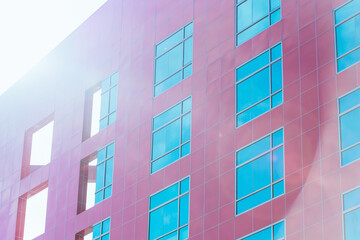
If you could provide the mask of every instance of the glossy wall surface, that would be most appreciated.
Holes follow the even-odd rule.
[[[281,20],[236,48],[235,0],[110,0],[16,84],[0,97],[0,238],[6,240],[18,239],[17,220],[23,201],[19,198],[36,189],[48,187],[47,215],[45,233],[35,239],[74,239],[77,233],[111,216],[110,239],[143,240],[148,238],[149,196],[190,175],[189,206],[189,240],[237,239],[285,219],[286,240],[343,240],[342,213],[342,194],[360,185],[360,160],[341,167],[339,153],[338,98],[360,86],[360,63],[356,64],[337,74],[336,69],[333,10],[347,1],[343,0],[281,0]],[[235,151],[280,128],[284,130],[284,170],[285,191],[283,195],[239,215],[235,214],[236,193],[235,188]],[[236,129],[235,123],[236,108],[235,104],[236,68],[279,42],[282,42],[283,80],[283,103]],[[152,118],[189,96],[192,98],[191,122],[191,150],[190,154],[150,175]],[[193,22],[193,67],[191,75],[155,98],[153,93],[155,45],[190,22]],[[87,210],[77,214],[80,161],[112,142],[115,142],[114,164],[112,196],[104,200]],[[116,71],[119,71],[116,122],[83,141],[83,129],[86,92]],[[22,163],[26,153],[26,133],[50,116],[54,121],[54,127],[51,162],[24,175]]]

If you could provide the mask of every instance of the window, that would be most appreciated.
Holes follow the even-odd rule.
[[[95,204],[111,196],[112,192],[113,172],[114,150],[114,143],[112,143],[98,151],[97,155],[96,178],[95,200]]]
[[[50,116],[45,119],[27,131],[25,135],[23,161],[21,177],[23,178],[40,167],[49,164],[51,160],[52,147],[53,133],[54,123],[53,118],[54,117]]]
[[[341,164],[343,166],[352,162],[360,158],[360,125],[359,121],[360,117],[360,89],[352,92],[339,99],[339,114],[340,136],[340,144]]]
[[[281,195],[284,194],[284,165],[283,134],[283,130],[281,129],[259,140],[252,144],[237,151],[236,156],[236,214],[240,214]]]
[[[280,8],[281,4],[281,0],[236,0],[236,16],[237,14],[236,29],[237,36],[236,38],[237,46],[240,45],[253,37],[266,29],[271,25],[281,20],[281,10]]]
[[[283,103],[282,84],[282,58],[281,44],[278,44],[270,49],[241,66],[236,71],[236,123],[237,127],[242,125],[271,109]]]
[[[33,239],[45,233],[45,229],[47,206],[48,191],[47,184],[43,184],[30,192],[19,198],[18,206],[17,221],[17,229],[16,234],[17,238],[26,240]]]
[[[252,234],[244,238],[238,239],[241,240],[284,240],[285,238],[285,222],[283,221],[280,222],[266,228],[256,232],[257,233],[252,233]]]
[[[184,156],[190,153],[190,139],[191,117],[191,96],[157,116],[153,118],[152,147],[151,174],[163,168]]]
[[[188,239],[189,233],[188,225],[189,217],[189,177],[183,180],[150,197],[149,230],[149,240],[162,239],[160,240],[171,239],[176,239],[181,240]]]
[[[360,227],[359,229],[360,221],[360,188],[351,191],[343,195],[343,210],[344,232],[344,239],[347,240],[356,240],[359,238],[360,234]]]
[[[84,119],[84,140],[95,135],[101,130],[112,124],[116,121],[117,95],[117,87],[119,76],[118,71],[109,77],[104,80],[98,85],[89,90],[86,95],[86,105]]]
[[[360,28],[360,0],[352,0],[347,3],[336,10],[334,14],[335,24],[336,46],[337,71],[341,71],[354,64],[360,60],[360,36],[359,32]]]
[[[171,87],[175,85],[192,74],[193,41],[193,24],[191,23],[182,28],[163,41],[156,45],[155,54],[155,70],[154,93],[155,97],[162,93]]]
[[[92,239],[97,240],[109,240],[110,238],[110,218],[107,219],[102,221],[103,222],[98,223],[93,226],[93,235]]]

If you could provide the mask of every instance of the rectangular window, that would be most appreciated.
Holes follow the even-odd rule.
[[[283,103],[282,82],[282,56],[281,43],[280,43],[265,52],[239,67],[236,71],[236,126],[238,127],[259,116],[269,110]]]
[[[112,143],[98,151],[97,155],[96,176],[95,200],[95,204],[96,204],[109,197],[112,195],[113,172],[114,153],[115,147],[114,148],[114,143]]]
[[[188,223],[189,221],[189,177],[183,180],[150,197],[149,209],[149,240],[157,240],[174,239],[183,240],[188,239],[189,235]]]
[[[104,220],[99,223],[98,223],[93,226],[92,239],[95,240],[109,240],[110,238],[110,218]]]
[[[119,73],[117,72],[105,79],[98,85],[89,90],[86,95],[86,103],[84,119],[84,134],[83,138],[84,140],[95,135],[101,130],[112,124],[116,121],[117,97],[118,91],[117,84],[118,86]]]
[[[47,183],[39,186],[35,189],[30,192],[19,198],[18,205],[17,222],[16,239],[33,239],[41,235],[45,232],[48,192]]]
[[[285,223],[286,222],[282,221],[270,226],[269,226],[264,229],[258,231],[249,235],[246,237],[239,239],[240,240],[285,240]]]
[[[156,45],[155,54],[155,70],[154,93],[155,97],[162,93],[171,87],[175,85],[191,75],[192,75],[193,42],[193,23],[190,23],[163,41]]]
[[[344,235],[344,239],[347,240],[355,240],[359,239],[360,233],[360,188],[351,191],[343,195],[343,207]]]
[[[190,153],[190,143],[191,121],[191,96],[157,116],[153,118],[152,143],[151,174],[163,168],[184,156]]]
[[[236,19],[237,17],[236,26],[236,42],[238,46],[255,36],[266,29],[270,26],[277,22],[281,20],[281,0],[236,0]]]
[[[358,62],[360,58],[360,0],[353,0],[344,5],[343,5],[334,12],[335,26],[336,44],[336,48],[337,70],[339,72]]]
[[[283,129],[281,129],[241,149],[236,154],[236,214],[240,214],[281,195],[284,194],[284,161],[283,138]]]
[[[343,166],[348,164],[360,158],[360,125],[359,121],[360,117],[360,89],[352,92],[339,99],[339,113],[340,143],[341,165]]]

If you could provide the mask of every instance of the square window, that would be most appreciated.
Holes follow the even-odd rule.
[[[266,29],[270,26],[281,20],[281,0],[236,0],[236,45],[238,46],[255,36]]]
[[[343,213],[344,239],[347,240],[353,240],[357,239],[360,235],[360,230],[359,226],[360,222],[360,188],[358,188],[344,194],[343,197]]]
[[[22,169],[21,177],[23,178],[40,167],[49,164],[51,160],[52,145],[54,124],[53,118],[54,117],[50,116],[30,129],[25,133],[24,150]]]
[[[155,69],[154,92],[155,97],[164,92],[168,89],[180,82],[184,79],[188,77],[192,74],[193,41],[193,23],[190,23],[155,46]]]
[[[45,229],[47,206],[48,192],[47,183],[46,183],[39,186],[30,192],[20,197],[18,202],[17,225],[16,230],[16,234],[17,238],[26,240],[35,238],[45,233]]]
[[[190,144],[191,122],[191,97],[189,97],[164,112],[153,118],[152,141],[151,174],[161,169],[174,162],[180,158],[190,153]]]
[[[340,157],[342,166],[346,165],[360,158],[360,124],[358,119],[360,118],[360,88],[344,96],[339,99],[339,117],[340,139]]]
[[[240,214],[266,202],[285,193],[284,186],[284,161],[283,138],[283,130],[281,129],[259,140],[252,144],[237,151],[236,156],[236,214]]]
[[[282,103],[283,99],[282,87],[283,83],[281,43],[280,43],[239,67],[236,71],[236,126],[238,127],[250,121]]]
[[[347,4],[343,5],[334,11],[335,26],[336,46],[337,72],[339,72],[347,68],[356,63],[360,60],[360,33],[359,35],[360,27],[360,0],[347,1],[349,2]]]
[[[115,144],[111,143],[97,152],[82,160],[80,164],[80,174],[78,200],[78,214],[92,207],[96,204],[111,196],[112,194],[113,172],[114,156]]]
[[[103,129],[110,125],[116,121],[117,98],[118,90],[118,83],[119,75],[117,71],[113,74],[105,79],[98,85],[89,90],[86,94],[86,97],[84,121],[83,140],[93,136]]]
[[[189,177],[151,196],[149,206],[149,240],[160,239],[176,239],[183,240],[188,239],[189,235],[188,223],[189,221]]]
[[[245,237],[238,239],[241,240],[284,240],[285,238],[285,221],[283,220],[279,222],[267,227],[264,229],[260,230]]]

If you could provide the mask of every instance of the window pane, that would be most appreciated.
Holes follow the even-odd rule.
[[[167,79],[156,86],[155,87],[155,96],[157,96],[165,91],[178,83],[182,80],[182,71],[180,71],[178,72]]]
[[[192,76],[192,64],[190,64],[190,65],[184,68],[183,73],[183,77],[184,79],[190,76],[191,74]]]
[[[248,0],[241,4],[237,7],[237,32],[239,32],[246,28],[252,24],[252,18],[253,20],[252,13],[252,0]]]
[[[110,104],[109,111],[110,113],[116,111],[117,105],[117,87],[113,87],[110,91]]]
[[[174,148],[179,146],[180,142],[180,119],[178,119],[165,127],[159,130],[153,134],[153,159],[155,159],[166,153]]]
[[[190,142],[187,143],[181,147],[181,157],[182,157],[190,153]]]
[[[271,231],[271,227],[268,228],[263,230],[248,237],[242,240],[272,240]]]
[[[178,183],[158,193],[150,198],[150,210],[172,199],[178,196],[179,188],[179,187]]]
[[[358,108],[354,110],[341,117],[340,116],[341,138],[341,149],[347,148],[348,147],[360,141],[360,126],[359,122],[360,116],[360,108]]]
[[[268,99],[263,101],[258,104],[255,105],[251,108],[243,112],[237,116],[237,125],[238,127],[253,119],[269,110],[270,108],[270,102],[269,97]]]
[[[102,235],[101,240],[109,240],[110,239],[109,234],[103,236]]]
[[[103,148],[97,152],[97,161],[98,159],[97,163],[99,163],[105,160],[106,156],[106,148]]]
[[[177,231],[176,231],[172,233],[163,237],[162,237],[157,240],[177,240]]]
[[[189,24],[185,27],[185,38],[193,34],[193,23],[191,23]]]
[[[112,143],[106,147],[106,156],[109,157],[114,155],[114,145],[116,144]]]
[[[150,230],[149,237],[150,239],[154,239],[163,235],[164,231],[164,222],[164,207],[162,207],[154,211],[150,212],[149,222],[150,227],[149,232]]]
[[[186,115],[182,117],[182,140],[181,142],[183,143],[189,140],[190,140],[190,136],[191,120],[191,116],[189,112],[187,115],[186,113]]]
[[[360,222],[360,208],[357,209],[345,214],[344,218],[345,232],[345,239],[348,240],[358,240],[360,235],[360,226],[359,228]]]
[[[352,65],[356,63],[360,60],[360,49],[357,49],[350,53],[339,59],[338,60],[338,71],[341,71]]]
[[[161,169],[179,159],[179,148],[178,148],[173,151],[165,155],[157,160],[153,162],[152,163],[152,173]]]
[[[357,206],[360,205],[360,188],[358,188],[346,194],[344,194],[344,211],[345,211],[352,208]]]
[[[281,60],[271,65],[271,92],[273,93],[281,89],[282,87],[282,62]]]
[[[237,214],[241,213],[245,211],[263,203],[271,199],[271,188],[269,187],[256,193],[242,200],[237,202]]]
[[[103,200],[103,190],[100,191],[95,194],[95,204],[96,204],[101,201]]]
[[[253,166],[253,191],[259,190],[260,189],[270,184],[271,184],[271,168],[270,153],[267,154],[257,159],[252,162]]]
[[[110,78],[111,78],[111,84],[109,85],[113,86],[117,85],[119,78],[119,72],[115,72]]]
[[[110,158],[110,159],[106,161],[106,167],[105,182],[105,186],[110,185],[108,184],[112,184],[113,178],[113,158]]]
[[[193,44],[193,38],[191,37],[185,41],[184,44],[184,63],[182,64],[186,65],[187,65],[187,64],[192,62]]]
[[[187,178],[182,181],[181,182],[180,193],[182,194],[189,191],[189,178]]]
[[[156,56],[158,56],[167,51],[172,47],[176,45],[178,43],[182,41],[183,37],[183,30],[180,30],[162,42],[157,45],[156,50]]]
[[[179,240],[184,240],[188,239],[189,236],[188,227],[187,225],[185,228],[184,226],[181,230],[180,228],[179,235]]]
[[[337,49],[337,55],[338,57],[342,55],[355,48],[356,47],[355,36],[355,18],[353,18],[349,20],[336,27],[336,31]]]
[[[269,51],[266,52],[259,56],[242,66],[237,69],[237,81],[241,80],[261,68],[268,64],[269,64]]]
[[[276,59],[281,57],[282,51],[281,47],[283,46],[280,44],[278,44],[278,45],[272,48],[271,51],[271,61],[277,60]]]
[[[273,185],[273,198],[277,198],[276,197],[281,195],[284,194],[284,181],[281,181]]]
[[[161,81],[172,74],[173,74],[182,68],[183,64],[183,46],[184,45],[180,44],[179,45],[169,51],[157,59],[156,60],[156,76],[155,83],[157,83]]]
[[[357,145],[345,151],[344,150],[341,154],[342,158],[342,165],[345,165],[350,163],[354,161],[359,159],[360,157],[360,145]]]
[[[180,198],[180,212],[179,210],[180,216],[180,221],[179,226],[181,226],[187,223],[188,223],[189,213],[189,195],[186,195]]]
[[[101,235],[101,223],[94,225],[93,228],[93,238],[97,237]]]
[[[271,0],[270,3],[270,7],[271,5],[270,10],[273,11],[279,7],[280,7],[281,1],[282,0]]]
[[[237,165],[238,165],[247,161],[253,158],[270,149],[270,136],[267,137],[241,150],[237,153]]]
[[[251,38],[255,36],[269,27],[269,17],[265,17],[265,18],[253,25],[239,34],[237,36],[237,45],[239,45],[245,42]]]
[[[284,165],[283,147],[280,147],[272,152],[273,156],[273,181],[279,180],[280,179],[284,177],[284,168],[283,163]]]
[[[253,22],[255,22],[259,20],[267,15],[268,15],[269,11],[269,0],[257,0],[253,1],[253,9],[252,7],[253,14]]]
[[[335,16],[336,24],[344,20],[354,14],[360,10],[360,1],[356,0],[354,1],[349,1],[349,3],[347,4],[335,11]]]
[[[109,186],[104,189],[104,199],[105,199],[111,196],[112,190],[112,185]]]
[[[181,114],[181,104],[178,104],[158,116],[154,118],[153,123],[153,130],[155,130],[163,125],[180,116]]]
[[[179,213],[178,205],[178,200],[176,200],[172,202],[168,204],[167,204],[163,207],[164,209],[164,217],[163,221],[164,227],[164,232],[162,233],[166,233],[176,229],[178,226],[178,211]]]
[[[281,91],[276,94],[272,96],[272,103],[271,107],[273,108],[281,104],[282,104],[283,101],[282,96],[282,91]]]
[[[272,134],[272,147],[275,147],[283,143],[283,129],[281,129]]]
[[[253,183],[252,163],[249,163],[237,169],[236,174],[236,178],[237,182],[236,186],[237,186],[236,198],[239,199],[253,192]]]
[[[281,222],[273,226],[273,228],[274,240],[279,240],[285,237],[285,226],[284,222]]]
[[[354,107],[359,104],[360,104],[360,89],[357,90],[341,98],[339,101],[340,114]]]
[[[103,94],[101,96],[101,112],[100,117],[102,118],[108,115],[109,111],[109,92],[103,92]]]
[[[97,166],[96,175],[96,191],[97,191],[103,188],[104,186],[104,172],[105,164],[104,162],[102,163]]]
[[[103,92],[107,91],[110,87],[110,78],[108,78],[104,79],[101,83],[101,87]]]
[[[280,9],[276,11],[271,14],[270,19],[270,23],[271,25],[281,20],[281,11]]]
[[[188,112],[191,111],[192,103],[191,98],[189,98],[185,99],[182,103],[182,108],[183,106],[182,112],[183,114]]]

